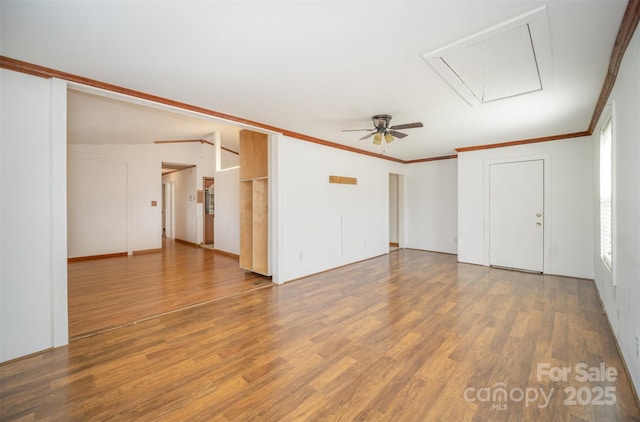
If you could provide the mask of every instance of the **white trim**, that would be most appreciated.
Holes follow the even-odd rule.
[[[406,187],[405,185],[406,181],[405,175],[401,173],[396,173],[398,176],[398,216],[399,220],[398,235],[398,242],[400,248],[405,248],[406,230],[406,222],[405,224],[407,218],[406,213],[406,194],[405,196]]]
[[[51,202],[51,243],[50,247],[51,259],[51,311],[52,347],[58,347],[69,343],[68,326],[67,245],[67,83],[63,80],[52,77],[51,82]]]
[[[397,176],[398,184],[397,188],[398,194],[397,204],[398,208],[397,212],[398,222],[398,243],[400,248],[405,248],[405,223],[406,217],[405,213],[406,209],[405,202],[406,201],[405,194],[405,178],[403,173],[399,173],[396,171],[387,170],[386,198],[386,208],[387,212],[386,217],[386,245],[390,244],[390,186],[390,176],[393,175]]]
[[[282,212],[282,201],[280,197],[280,177],[279,154],[281,134],[276,133],[269,135],[269,176],[268,180],[269,198],[268,208],[269,230],[269,270],[272,277],[272,282],[276,284],[282,284],[284,281],[281,276],[284,265],[283,258],[284,245],[282,244],[282,240],[280,222],[283,221]]]
[[[617,238],[616,229],[617,225],[616,210],[616,185],[617,181],[616,174],[616,133],[615,102],[611,102],[606,105],[594,130],[594,136],[598,136],[596,140],[598,155],[598,159],[594,166],[597,170],[595,173],[595,179],[597,182],[597,188],[595,194],[597,205],[597,219],[594,221],[598,224],[595,233],[598,240],[594,242],[595,256],[597,265],[601,265],[605,270],[604,272],[612,286],[616,286],[616,246]],[[609,265],[603,260],[601,252],[601,220],[600,187],[600,147],[602,130],[609,120],[611,123],[611,234],[611,265]]]

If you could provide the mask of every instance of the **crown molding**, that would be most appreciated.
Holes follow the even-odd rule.
[[[186,139],[182,140],[160,140],[154,141],[155,144],[159,144],[178,143],[195,143],[208,144],[212,146],[216,146],[213,142],[202,139],[195,139],[191,140]]]
[[[103,82],[7,57],[0,55],[0,68],[3,68],[44,78],[56,78],[126,95],[195,112],[264,130],[280,133],[289,137],[321,145],[403,164],[407,164],[457,158],[456,155],[409,160],[395,158],[317,138],[250,120],[204,108]],[[522,140],[466,147],[456,148],[457,153],[486,149],[499,148],[533,143],[554,141],[592,135],[614,85],[624,54],[637,27],[640,20],[640,0],[629,0],[618,31],[612,52],[606,76],[588,128],[584,131]]]
[[[44,78],[57,78],[76,83],[158,103],[214,117],[268,131],[279,133],[289,137],[364,155],[400,163],[404,163],[404,160],[382,155],[372,152],[339,144],[288,130],[235,116],[154,95],[139,91],[69,73],[0,55],[0,68],[3,68]]]
[[[593,133],[611,93],[623,58],[627,48],[637,28],[640,17],[640,0],[629,0],[623,16],[613,48],[606,76],[590,122],[587,131]]]
[[[580,132],[577,132],[559,135],[546,136],[546,137],[533,138],[521,140],[490,144],[456,148],[457,153],[465,152],[488,149],[499,148],[513,146],[543,142],[563,140],[580,137],[590,136],[592,132],[588,131],[584,131]]]
[[[155,144],[177,143],[198,142],[202,144],[208,144],[212,146],[216,146],[213,142],[202,139],[195,139],[193,140],[162,140],[154,141]],[[221,149],[239,156],[239,152],[237,152],[233,150],[223,146],[220,146]]]
[[[404,164],[411,164],[425,162],[444,160],[452,159],[456,159],[458,158],[457,154],[453,154],[453,155],[434,157],[418,159],[404,161]]]

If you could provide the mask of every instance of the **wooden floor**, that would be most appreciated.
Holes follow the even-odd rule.
[[[591,281],[514,272],[456,263],[456,256],[408,250],[404,250],[281,286],[261,289],[155,318],[130,326],[74,341],[67,346],[0,367],[1,421],[21,420],[270,421],[465,421],[615,421],[640,420],[640,414]],[[615,381],[576,381],[576,366],[584,363],[589,367],[611,366],[618,374]],[[547,374],[538,371],[538,365],[573,368],[567,380],[551,381]],[[571,388],[578,393],[572,405]]]
[[[210,249],[199,248],[164,238],[162,253],[157,253],[74,262],[68,265],[69,332],[72,339],[119,327],[182,308],[230,296],[250,290],[270,285],[270,279],[253,273],[246,273],[238,267],[238,259],[217,253]]]

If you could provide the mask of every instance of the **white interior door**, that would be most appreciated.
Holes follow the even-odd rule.
[[[544,160],[539,160],[494,164],[490,165],[490,190],[489,194],[490,218],[490,265],[519,269],[538,272],[543,272],[544,258],[543,214],[544,206]]]

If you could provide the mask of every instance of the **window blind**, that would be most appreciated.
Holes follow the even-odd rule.
[[[606,266],[611,270],[612,264],[612,126],[610,117],[603,127],[600,134],[600,251],[601,257]]]

